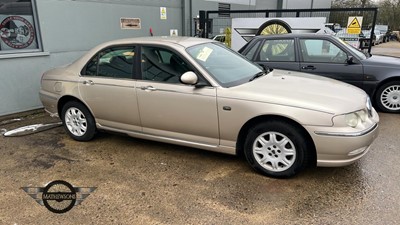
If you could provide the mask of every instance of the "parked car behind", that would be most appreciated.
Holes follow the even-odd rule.
[[[362,36],[361,38],[362,42],[362,46],[364,47],[368,47],[370,43],[370,39],[372,38],[372,46],[376,45],[377,43],[376,35],[374,33],[371,38],[371,30],[363,30],[362,32]]]
[[[389,42],[390,40],[391,30],[390,30],[388,25],[377,25],[376,24],[375,29],[380,31],[383,35],[383,43]]]
[[[374,33],[376,37],[376,43],[377,45],[383,43],[384,41],[384,37],[385,35],[378,30],[374,30]]]
[[[365,92],[353,86],[334,80],[301,73],[276,70],[268,73],[238,54],[218,42],[206,39],[178,37],[172,38],[145,37],[113,41],[99,45],[70,65],[48,71],[42,76],[40,98],[47,111],[54,115],[60,116],[66,131],[73,139],[80,141],[90,141],[99,129],[124,133],[130,136],[231,154],[244,154],[250,165],[256,170],[266,175],[277,177],[293,176],[308,165],[331,166],[343,166],[354,162],[366,154],[373,140],[377,137],[379,117]]]
[[[225,41],[225,39],[226,35],[224,34],[218,34],[220,35],[216,35],[211,39],[224,43]]]
[[[328,35],[308,34],[285,34],[287,35],[260,36],[256,37],[241,49],[238,51],[249,59],[259,64],[272,68],[306,72],[332,78],[343,81],[363,89],[371,98],[375,106],[383,112],[400,113],[400,59],[386,56],[370,55],[366,55],[362,52],[354,48],[335,36]]]

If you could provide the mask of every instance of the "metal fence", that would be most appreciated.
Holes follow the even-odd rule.
[[[225,29],[232,26],[232,18],[278,18],[291,17],[289,18],[298,17],[322,17],[326,18],[326,26],[331,28],[334,32],[343,32],[343,38],[354,38],[354,35],[349,35],[346,37],[347,33],[344,29],[347,27],[348,19],[349,17],[358,16],[363,17],[362,25],[361,27],[362,33],[356,36],[361,42],[360,48],[367,48],[369,53],[371,51],[372,41],[378,10],[377,8],[333,8],[329,9],[296,9],[274,10],[240,10],[218,11],[199,11],[199,24],[197,28],[198,36],[209,38],[219,34],[223,34]]]

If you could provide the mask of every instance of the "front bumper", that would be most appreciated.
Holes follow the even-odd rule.
[[[353,163],[365,155],[368,151],[371,145],[378,135],[379,131],[377,122],[368,128],[362,131],[358,132],[348,132],[350,133],[342,132],[330,131],[320,132],[321,127],[307,127],[314,142],[316,148],[317,154],[317,166],[326,167],[336,167],[345,166]]]

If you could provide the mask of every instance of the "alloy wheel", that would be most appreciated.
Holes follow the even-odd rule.
[[[85,135],[88,126],[86,118],[83,112],[78,109],[79,108],[71,107],[66,111],[65,116],[65,121],[67,129],[74,135],[79,137]]]
[[[400,85],[393,85],[386,87],[382,92],[380,99],[382,105],[389,110],[400,110]]]
[[[295,146],[291,140],[286,136],[278,132],[267,132],[262,134],[257,137],[253,144],[253,151],[254,157],[260,166],[270,171],[277,172],[285,171],[289,168],[295,163],[296,157],[296,150]]]

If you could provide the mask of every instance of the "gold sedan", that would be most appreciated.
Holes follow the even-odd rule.
[[[215,41],[197,38],[177,37],[171,38],[148,37],[118,40],[102,44],[92,49],[72,64],[46,72],[41,79],[40,98],[45,108],[50,114],[61,118],[66,131],[76,141],[90,141],[99,130],[119,132],[135,137],[192,147],[231,154],[244,154],[252,167],[263,174],[274,177],[291,177],[307,166],[344,166],[352,163],[366,154],[371,144],[377,136],[379,118],[364,90],[334,80],[302,73],[280,70],[268,71],[250,62],[241,56]]]

